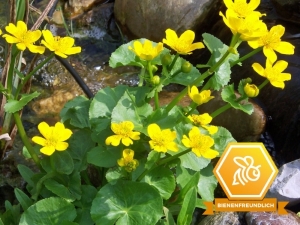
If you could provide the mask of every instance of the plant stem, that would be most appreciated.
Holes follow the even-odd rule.
[[[18,129],[19,134],[24,144],[31,156],[37,166],[40,167],[40,161],[33,148],[27,136],[22,123],[21,118],[18,112],[17,112],[13,113],[13,114],[16,125]]]
[[[259,52],[264,48],[262,47],[261,47],[254,49],[254,50],[247,54],[235,61],[231,63],[230,64],[231,68],[232,67],[237,64],[245,60]]]
[[[139,87],[143,86],[145,72],[145,68],[143,67],[141,70],[141,71],[139,75],[139,81],[138,85]]]
[[[168,69],[170,72],[173,68],[179,56],[179,55],[177,52],[171,64],[168,68]]]
[[[217,116],[230,108],[231,108],[231,106],[228,102],[227,104],[214,111],[210,116],[213,118]]]
[[[269,81],[267,78],[263,83],[258,86],[258,89],[261,90],[265,85],[269,83]]]
[[[198,105],[196,103],[192,102],[191,104],[191,108],[189,112],[185,115],[187,117],[195,110]]]
[[[30,73],[25,76],[22,82],[18,87],[15,95],[15,99],[17,100],[18,96],[19,95],[21,90],[22,90],[24,86],[31,77],[48,62],[54,57],[54,53],[51,53],[47,58],[36,66]]]
[[[158,92],[156,88],[155,91],[154,99],[155,103],[155,109],[158,109],[159,107],[159,103]],[[148,62],[148,68],[150,80],[151,81],[153,77],[152,69],[151,65],[152,66],[151,62],[149,60]]]
[[[8,97],[11,97],[11,95],[13,91],[13,82],[15,63],[17,55],[19,52],[19,50],[14,46],[12,46],[12,54],[10,63],[7,77],[7,87]]]

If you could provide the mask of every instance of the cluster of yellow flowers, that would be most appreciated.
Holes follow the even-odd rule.
[[[263,52],[266,57],[266,67],[264,68],[258,63],[254,63],[252,66],[255,71],[260,75],[268,79],[274,87],[284,88],[284,81],[291,80],[291,74],[287,73],[281,73],[287,68],[288,62],[281,60],[276,62],[277,58],[275,51],[282,54],[293,55],[295,47],[291,43],[280,40],[283,35],[284,35],[285,29],[282,25],[277,25],[268,30],[267,25],[259,18],[266,15],[254,10],[260,5],[260,0],[250,0],[248,4],[246,0],[223,0],[227,8],[225,17],[221,11],[220,14],[223,18],[224,23],[228,26],[234,35],[239,35],[240,39],[247,42],[252,49],[263,48]]]
[[[181,141],[185,147],[190,148],[192,152],[196,154],[199,157],[204,157],[210,159],[214,158],[219,154],[216,150],[210,149],[214,144],[214,139],[207,135],[201,133],[198,127],[194,126],[189,132],[188,137],[184,135]],[[175,140],[177,136],[176,132],[169,129],[161,129],[157,124],[153,123],[147,127],[147,132],[150,138],[149,142],[150,148],[156,151],[166,153],[169,149],[169,151],[178,152],[178,146]],[[114,135],[107,137],[106,142],[105,140],[106,145],[119,146],[121,142],[126,146],[133,144],[133,140],[139,140],[140,132],[133,131],[135,125],[130,121],[124,121],[120,123],[112,123],[111,128],[114,133]],[[125,168],[126,171],[130,172],[136,169],[138,165],[138,161],[134,157],[134,151],[127,148],[123,150],[123,157],[118,161],[118,165]],[[207,125],[210,122],[206,122]]]
[[[17,48],[22,51],[26,50],[26,48],[33,53],[43,54],[45,50],[45,47],[52,51],[57,55],[63,58],[67,58],[68,55],[80,53],[81,51],[81,47],[73,47],[74,43],[74,39],[70,37],[65,37],[53,36],[50,30],[42,30],[44,31],[36,30],[32,31],[28,29],[26,24],[22,21],[18,21],[16,25],[9,23],[10,24],[4,28],[8,34],[3,34],[2,37],[5,38],[6,42],[12,44],[16,44]],[[41,38],[42,34],[45,39],[40,42],[45,46],[41,46],[34,44]],[[0,35],[3,33],[0,31]]]

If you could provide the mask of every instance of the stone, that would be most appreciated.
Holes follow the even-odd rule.
[[[261,107],[254,102],[250,101],[254,108],[254,112],[250,115],[249,115],[242,111],[237,109],[231,108],[221,114],[217,116],[212,120],[211,124],[224,127],[229,130],[234,138],[238,141],[246,142],[257,141],[265,128],[266,121],[266,117],[264,112]],[[216,97],[209,102],[202,105],[197,108],[200,113],[209,113],[209,114],[213,112],[227,103],[222,100],[220,93],[215,91],[211,95]]]
[[[180,34],[189,29],[194,31],[199,30],[205,26],[209,27],[213,24],[215,20],[219,18],[218,14],[221,1],[219,0],[170,0],[166,1],[156,0],[145,0],[141,1],[131,0],[115,0],[115,4],[114,11],[116,20],[119,21],[120,25],[124,26],[123,30],[127,29],[133,36],[139,38],[143,37],[157,42],[162,40],[165,36],[165,31],[167,28],[171,28]]]
[[[214,225],[218,224],[227,225],[241,225],[241,223],[239,221],[239,217],[237,213],[235,212],[219,212],[212,215],[206,216],[205,218],[201,220],[201,222],[197,225]]]
[[[271,186],[266,196],[266,197],[271,198],[275,198],[279,201],[289,201],[289,202],[288,206],[292,206],[300,203],[300,187],[299,189],[300,183],[300,159],[284,164],[279,170],[279,172],[277,176]]]
[[[273,225],[281,225],[285,224],[292,225],[299,225],[300,223],[300,219],[296,214],[291,211],[287,210],[288,212],[288,214],[284,215],[280,215],[276,213],[278,212],[250,212],[246,213],[245,218],[246,216],[247,225],[260,225],[264,224]]]
[[[68,0],[66,4],[65,5],[65,9],[68,13],[69,12],[71,18],[73,18],[84,13],[85,12],[89,10],[96,4],[102,3],[106,1],[104,0]]]
[[[276,11],[282,19],[287,20],[287,21],[299,24],[300,18],[300,4],[299,0],[271,0],[275,7]]]

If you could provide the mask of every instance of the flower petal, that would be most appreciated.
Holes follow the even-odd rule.
[[[179,42],[183,42],[188,44],[192,44],[195,38],[195,34],[194,32],[190,30],[186,30],[179,38]]]
[[[281,42],[273,49],[276,51],[282,54],[293,55],[294,53],[295,46],[288,42]]]
[[[110,144],[114,146],[118,146],[119,145],[121,140],[121,136],[119,135],[111,135],[113,136],[108,136],[110,137],[106,138],[105,143],[106,145],[110,145]]]
[[[211,149],[209,149],[207,150],[202,152],[202,156],[205,158],[212,159],[219,155],[219,152]]]
[[[265,77],[264,73],[265,69],[258,63],[254,63],[253,62],[252,67],[255,71],[257,73],[260,75]]]
[[[287,62],[283,60],[278,60],[280,61],[277,61],[273,67],[275,69],[279,72],[281,73],[282,72],[288,67],[288,62]]]
[[[55,149],[59,151],[63,151],[67,149],[69,145],[67,142],[57,142],[55,148]]]
[[[53,154],[55,150],[54,146],[47,146],[40,149],[41,154],[42,153],[49,156]]]
[[[147,129],[148,134],[151,139],[155,138],[156,135],[161,133],[161,131],[160,127],[156,124],[150,124]]]
[[[273,49],[271,48],[269,48],[265,46],[263,48],[263,52],[266,57],[273,63],[277,60],[277,56]]]
[[[45,146],[46,142],[46,139],[43,138],[38,136],[34,136],[32,139],[33,142],[42,146]]]
[[[45,122],[41,122],[38,126],[38,128],[40,132],[45,138],[46,139],[50,138],[52,135],[53,127],[51,127]]]

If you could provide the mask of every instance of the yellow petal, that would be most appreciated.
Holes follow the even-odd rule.
[[[255,71],[257,73],[260,75],[265,77],[264,72],[265,71],[263,67],[258,63],[254,63],[253,62],[252,67]]]
[[[59,151],[63,151],[67,149],[69,145],[67,142],[57,142],[55,148],[55,149]]]
[[[133,144],[133,142],[130,138],[126,137],[127,138],[121,138],[122,142],[122,144],[126,145],[124,146],[128,146],[132,144]]]
[[[122,167],[126,166],[125,165],[125,163],[124,158],[120,158],[122,159],[117,160],[118,165]]]
[[[27,32],[27,27],[26,23],[20,20],[20,21],[17,22],[17,26],[18,32],[23,32],[21,33],[25,32],[23,33]]]
[[[266,57],[273,63],[277,60],[277,56],[273,49],[271,48],[269,48],[265,46],[263,48],[263,52]]]
[[[260,0],[251,0],[248,4],[248,6],[250,10],[254,10],[259,6],[260,2]]]
[[[48,138],[52,137],[52,132],[53,128],[49,126],[46,122],[41,122],[38,126],[38,128],[41,134],[47,139],[50,139]]]
[[[42,33],[40,30],[36,30],[34,31],[28,31],[28,32],[27,34],[30,39],[30,40],[32,43],[35,42],[41,37]]]
[[[6,34],[5,34],[1,37],[5,38],[6,42],[11,44],[16,43],[20,42],[19,41],[16,37]]]
[[[191,147],[190,143],[190,139],[185,135],[183,135],[183,139],[181,140],[185,147],[190,148]]]
[[[45,50],[45,47],[41,46],[38,46],[31,44],[27,46],[30,52],[31,50],[32,53],[36,53],[43,54]]]
[[[184,42],[189,44],[193,44],[191,43],[193,42],[195,38],[195,34],[194,32],[190,30],[186,30],[179,38],[180,43],[181,42]]]
[[[5,27],[5,29],[8,33],[13,34],[17,33],[18,31],[18,29],[14,24],[10,23],[9,22],[8,26]]]
[[[48,42],[47,42],[44,40],[42,40],[41,43],[42,44],[51,51],[54,51],[55,50],[52,45],[49,45]]]
[[[68,56],[62,52],[60,51],[55,51],[54,53],[59,56],[63,58],[67,58]]]
[[[113,136],[109,136],[108,139],[107,137],[105,141],[106,145],[110,145],[110,144],[114,146],[118,146],[119,145],[121,140],[121,136],[119,135],[111,135]]]
[[[45,146],[46,142],[46,139],[43,138],[38,136],[34,136],[32,139],[33,142],[42,146]]]
[[[123,152],[123,158],[128,158],[133,159],[134,157],[134,151],[130,149],[124,149]]]
[[[178,37],[175,31],[171,29],[168,29],[165,31],[166,35],[166,39],[163,39],[163,43],[164,43],[170,46],[170,47],[174,45],[178,40]]]
[[[78,47],[73,47],[66,50],[65,53],[66,54],[68,55],[80,53],[81,51],[81,47],[77,46]]]
[[[23,43],[17,43],[16,45],[19,50],[24,51],[26,49],[26,45]]]
[[[175,142],[171,142],[167,144],[167,149],[172,151],[177,152],[178,151],[178,147],[176,143]]]
[[[294,53],[295,46],[288,42],[279,42],[279,44],[273,49],[276,51],[282,54],[293,55]]]
[[[153,139],[155,136],[156,135],[161,133],[161,131],[160,127],[156,124],[150,124],[147,129],[148,134],[151,139]]]
[[[287,62],[283,60],[278,60],[280,61],[277,61],[273,67],[275,69],[279,72],[281,73],[282,72],[288,67],[288,62]]]
[[[209,149],[207,150],[203,152],[202,151],[202,156],[205,158],[212,159],[219,155],[219,152],[211,149]]]
[[[52,45],[54,41],[54,38],[50,30],[43,30],[42,33],[45,40],[45,42],[49,43],[49,45]],[[42,42],[43,44],[43,41]]]
[[[56,149],[52,146],[47,146],[40,149],[41,154],[42,153],[49,156],[53,154],[55,150]]]
[[[280,37],[282,37],[285,31],[285,28],[281,25],[275,25],[277,26],[273,26],[270,30],[270,33],[273,33]]]

